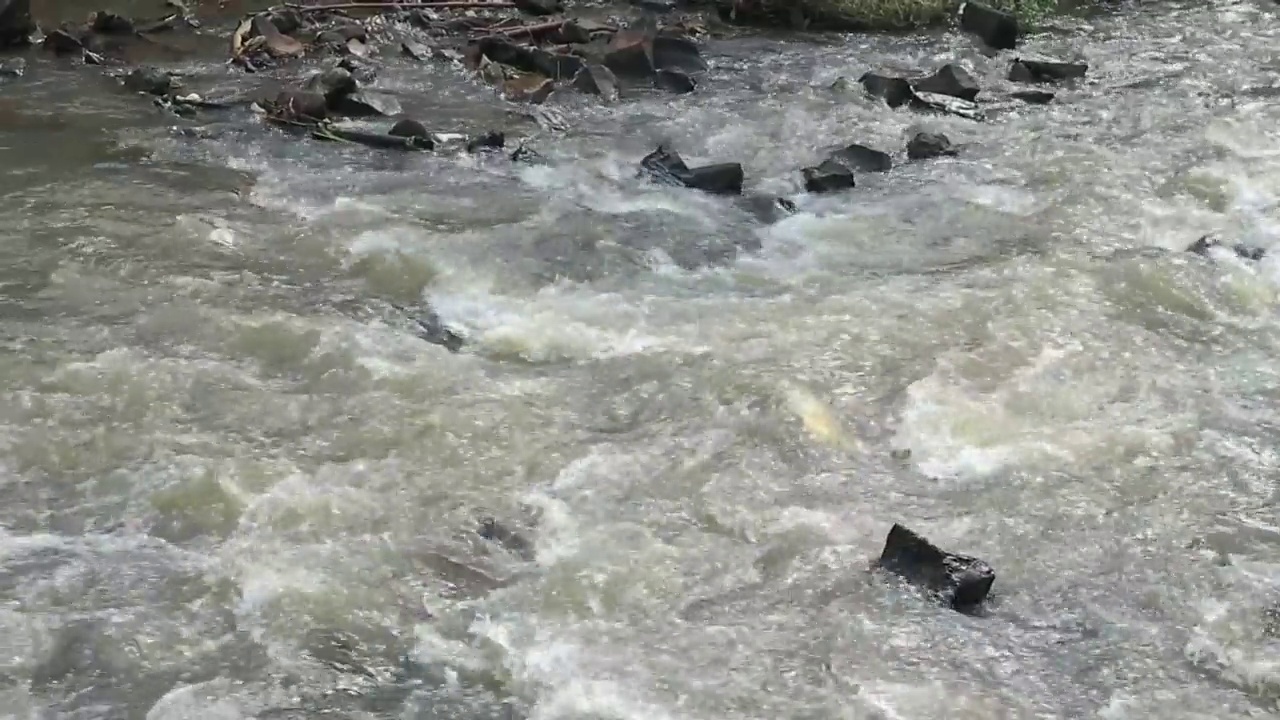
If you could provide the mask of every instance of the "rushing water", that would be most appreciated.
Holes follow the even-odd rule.
[[[1280,264],[1181,253],[1200,234],[1271,247],[1280,185],[1275,8],[1265,1],[1153,5],[1062,23],[1027,46],[1091,62],[1089,79],[1044,107],[994,103],[987,123],[899,112],[828,85],[871,68],[927,69],[960,57],[998,97],[1009,57],[986,58],[960,36],[855,37],[828,43],[724,39],[707,45],[712,75],[693,96],[640,98],[613,109],[574,97],[559,100],[567,131],[540,131],[456,69],[391,58],[378,83],[440,131],[505,127],[529,134],[546,167],[446,153],[391,156],[288,138],[245,113],[180,121],[121,91],[98,71],[34,56],[25,77],[0,82],[0,533],[0,714],[16,718],[606,718],[624,720],[1276,717],[1280,689],[1280,427]],[[665,137],[695,161],[741,160],[753,189],[795,194],[797,173],[827,146],[851,140],[898,151],[914,127],[942,130],[965,147],[960,158],[904,165],[845,194],[803,197],[798,215],[765,227],[724,199],[635,180],[635,161]],[[985,617],[956,615],[866,571],[895,520],[997,567],[996,597]],[[469,341],[457,355],[418,340],[391,306],[426,300]],[[215,61],[176,60],[192,88],[216,95],[248,81]],[[477,520],[490,514],[527,535],[531,548],[479,538]]]

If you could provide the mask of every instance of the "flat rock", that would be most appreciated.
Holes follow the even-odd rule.
[[[508,101],[535,104],[540,104],[546,101],[555,88],[554,82],[549,78],[531,73],[525,73],[506,80],[502,83],[502,94]]]
[[[1018,58],[1012,63],[1008,76],[1009,81],[1024,83],[1049,83],[1081,78],[1086,75],[1088,67],[1087,63],[1076,63],[1041,61]]]
[[[853,171],[844,165],[828,158],[818,165],[802,169],[802,176],[806,191],[813,193],[824,193],[853,188],[856,184]]]
[[[958,153],[947,136],[940,133],[918,132],[908,142],[906,147],[908,158],[914,160],[930,159],[945,156],[953,156]]]
[[[166,95],[174,89],[174,81],[170,74],[157,68],[151,67],[140,67],[132,70],[123,78],[123,85],[127,90],[155,95]]]
[[[901,577],[910,583],[935,596],[954,609],[965,611],[974,609],[986,599],[995,580],[995,572],[987,563],[977,558],[951,553],[940,549],[918,534],[899,524],[894,524],[887,537],[884,549],[878,561],[879,567]]]
[[[956,63],[950,63],[945,65],[932,75],[913,83],[914,89],[919,91],[947,95],[970,101],[974,101],[980,90],[978,83],[966,69]]]
[[[1024,90],[1011,92],[1010,96],[1016,99],[1021,100],[1030,104],[1046,104],[1052,102],[1055,97],[1055,93],[1039,90]]]
[[[251,28],[255,35],[264,39],[267,53],[275,58],[283,58],[298,57],[302,55],[305,49],[302,43],[296,39],[279,31],[268,15],[264,13],[252,17]]]
[[[30,8],[30,0],[0,0],[0,49],[26,46],[30,44],[30,36],[36,31],[36,24],[32,18]]]
[[[1000,11],[980,3],[970,1],[963,4],[960,9],[960,18],[959,25],[962,30],[977,37],[986,45],[994,49],[1012,49],[1017,46],[1020,30],[1016,17],[1012,14]]]
[[[892,108],[896,108],[916,100],[916,93],[907,79],[868,72],[859,78],[859,82],[870,96],[882,99]]]
[[[658,71],[654,77],[654,86],[659,89],[676,94],[685,94],[693,92],[697,85],[696,81],[688,75],[681,71],[669,69],[663,69]]]
[[[401,50],[403,54],[416,60],[424,62],[432,58],[433,54],[431,49],[425,45],[416,41],[406,40],[401,43]]]
[[[842,148],[831,153],[829,158],[855,171],[872,172],[886,172],[892,169],[892,160],[890,155],[881,151],[859,144],[854,143]]]
[[[607,102],[616,101],[619,95],[617,84],[617,78],[609,68],[600,64],[586,64],[576,75],[573,82],[575,88],[584,93],[599,96]]]
[[[309,78],[304,85],[306,89],[324,95],[330,107],[336,109],[344,99],[358,91],[358,83],[351,73],[343,67],[333,67],[317,73]]]

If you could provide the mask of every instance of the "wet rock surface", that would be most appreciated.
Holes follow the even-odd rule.
[[[908,158],[914,160],[921,160],[947,156],[954,156],[959,153],[947,136],[940,133],[921,132],[914,135],[908,142],[906,148]]]
[[[899,576],[939,599],[948,606],[963,612],[972,612],[985,601],[995,581],[995,572],[987,563],[979,559],[942,550],[915,532],[899,524],[894,524],[886,539],[884,549],[878,561],[880,568]]]

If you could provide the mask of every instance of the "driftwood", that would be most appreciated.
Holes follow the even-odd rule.
[[[530,25],[508,26],[496,25],[479,29],[479,32],[489,36],[499,36],[514,37],[526,34],[530,36],[537,34],[555,31],[569,22],[568,20],[558,20],[549,22]]]

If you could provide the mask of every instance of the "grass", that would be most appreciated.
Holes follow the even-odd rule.
[[[750,6],[757,12],[784,18],[796,10],[800,11],[816,25],[831,25],[852,28],[856,26],[868,29],[902,29],[941,24],[954,17],[961,0],[739,0],[739,4]],[[1041,19],[1055,9],[1059,0],[983,0],[984,4],[1013,13],[1024,23],[1031,23]]]

